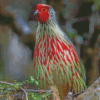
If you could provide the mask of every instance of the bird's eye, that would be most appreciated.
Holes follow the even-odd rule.
[[[45,9],[42,10],[45,11]]]
[[[41,10],[42,12],[46,12],[48,10],[46,8],[42,8]]]

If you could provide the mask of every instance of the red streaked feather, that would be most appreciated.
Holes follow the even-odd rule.
[[[35,51],[34,52],[34,56],[33,58],[37,57],[38,60],[40,56],[41,67],[43,65],[48,66],[48,65],[47,61],[49,57],[49,63],[53,58],[54,60],[54,64],[57,63],[62,59],[62,61],[63,61],[66,66],[67,64],[66,60],[67,61],[71,64],[71,62],[73,61],[73,58],[77,64],[79,62],[78,60],[78,56],[76,56],[76,50],[73,48],[75,47],[70,44],[66,45],[63,40],[59,40],[58,38],[52,38],[54,37],[50,38],[49,36],[44,36],[43,39],[40,39],[37,44],[36,47]],[[41,41],[43,42],[44,40],[44,43],[43,48],[41,42]],[[73,68],[72,64],[71,67],[72,70]],[[44,48],[44,51],[42,50],[42,53],[41,50],[42,48],[43,50]],[[67,54],[64,52],[68,52]],[[40,50],[39,48],[40,48],[41,48]]]

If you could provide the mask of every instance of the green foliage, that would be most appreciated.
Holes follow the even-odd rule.
[[[50,94],[48,93],[43,93],[45,94],[42,93],[38,94],[30,92],[28,92],[28,94],[29,100],[41,100],[42,99],[43,100],[48,98],[46,97],[50,97]]]
[[[73,38],[78,34],[67,32],[65,32],[71,40]]]
[[[93,2],[95,4],[96,10],[100,10],[100,0],[82,0],[85,2]]]
[[[100,0],[93,0],[97,10],[100,10]]]
[[[17,82],[15,79],[13,83],[9,83],[1,81],[0,82],[0,95],[2,93],[3,94],[2,99],[8,98],[7,97],[7,95],[11,95],[12,93],[16,92],[16,93],[20,91],[21,93],[21,90],[22,92],[21,87],[28,86],[28,84],[31,84],[29,83],[34,84],[36,84],[34,85],[39,87],[39,85],[38,81],[35,80],[33,76],[29,76],[31,77],[27,80],[22,82]],[[44,93],[39,90],[40,92],[39,93],[35,92],[34,94],[34,91],[28,91],[24,90],[27,92],[28,98],[30,100],[43,100],[41,99],[46,100],[48,96],[49,97],[50,97],[50,93],[46,93],[48,92]]]

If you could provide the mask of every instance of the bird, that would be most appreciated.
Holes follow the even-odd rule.
[[[34,14],[35,15],[38,22],[38,26],[36,32],[36,41],[34,53],[33,57],[35,72],[35,76],[38,81],[39,81],[40,87],[44,89],[47,88],[51,89],[53,92],[53,100],[64,100],[65,96],[67,96],[68,92],[73,90],[74,93],[76,93],[86,88],[86,76],[85,69],[81,60],[79,57],[77,52],[73,44],[69,38],[62,30],[58,24],[56,16],[56,12],[54,10],[52,6],[45,4],[37,4],[36,7]]]

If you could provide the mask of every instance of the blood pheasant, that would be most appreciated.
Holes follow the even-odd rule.
[[[35,13],[33,14],[37,16],[36,17],[38,21],[38,26],[36,36],[36,44],[33,59],[34,57],[34,65],[37,78],[39,81],[42,87],[50,87],[53,91],[54,100],[63,100],[64,98],[71,89],[73,89],[74,93],[75,93],[82,90],[86,87],[85,82],[86,77],[85,74],[85,70],[83,65],[80,60],[74,47],[70,40],[67,36],[61,29],[57,23],[56,17],[54,9],[50,6],[45,4],[37,4]]]

